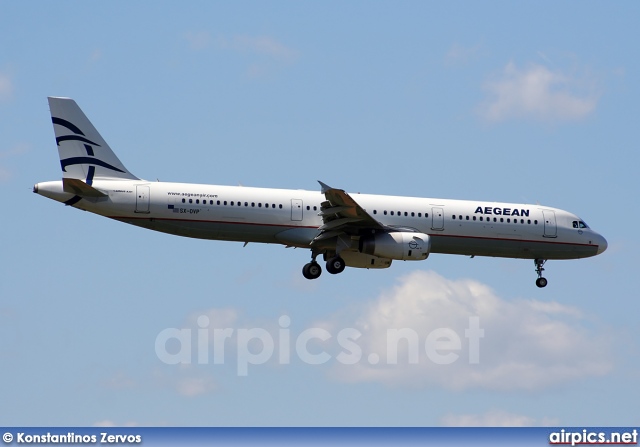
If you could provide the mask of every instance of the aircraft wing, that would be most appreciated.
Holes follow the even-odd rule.
[[[344,190],[333,188],[320,181],[318,181],[321,186],[321,191],[325,196],[327,200],[322,204],[320,214],[324,224],[318,229],[322,232],[312,241],[315,242],[344,234],[349,235],[355,235],[359,234],[364,230],[388,230],[388,228],[376,220],[364,209],[347,193]]]

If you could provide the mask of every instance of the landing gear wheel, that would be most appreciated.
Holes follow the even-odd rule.
[[[345,270],[346,265],[344,260],[339,256],[335,256],[328,260],[326,264],[326,268],[329,273],[334,274],[338,274]]]
[[[321,275],[322,271],[321,266],[317,262],[313,261],[308,263],[303,266],[302,272],[304,277],[309,280],[316,279]]]
[[[546,286],[548,282],[546,278],[542,277],[541,277],[537,279],[536,282],[537,287],[542,288],[546,287]]]
[[[538,276],[538,278],[536,282],[537,287],[542,288],[546,287],[546,286],[548,282],[546,278],[542,277],[542,273],[544,270],[543,266],[546,262],[546,260],[540,259],[536,259],[535,258],[534,263],[536,267],[536,272]]]

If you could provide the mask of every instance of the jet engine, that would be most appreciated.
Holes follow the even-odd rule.
[[[360,252],[370,255],[397,260],[424,260],[429,256],[431,243],[429,235],[423,233],[405,232],[393,232],[389,233],[381,233],[371,236],[361,238],[360,243]]]

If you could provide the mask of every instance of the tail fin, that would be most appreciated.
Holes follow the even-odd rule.
[[[92,185],[94,178],[139,180],[127,170],[78,106],[74,100],[67,98],[48,97],[48,99],[64,179],[82,179],[87,185]]]

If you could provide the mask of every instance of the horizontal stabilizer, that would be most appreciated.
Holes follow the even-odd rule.
[[[74,194],[83,197],[90,197],[95,198],[104,197],[108,196],[106,194],[96,189],[79,179],[69,178],[63,178],[63,189],[65,192]]]

